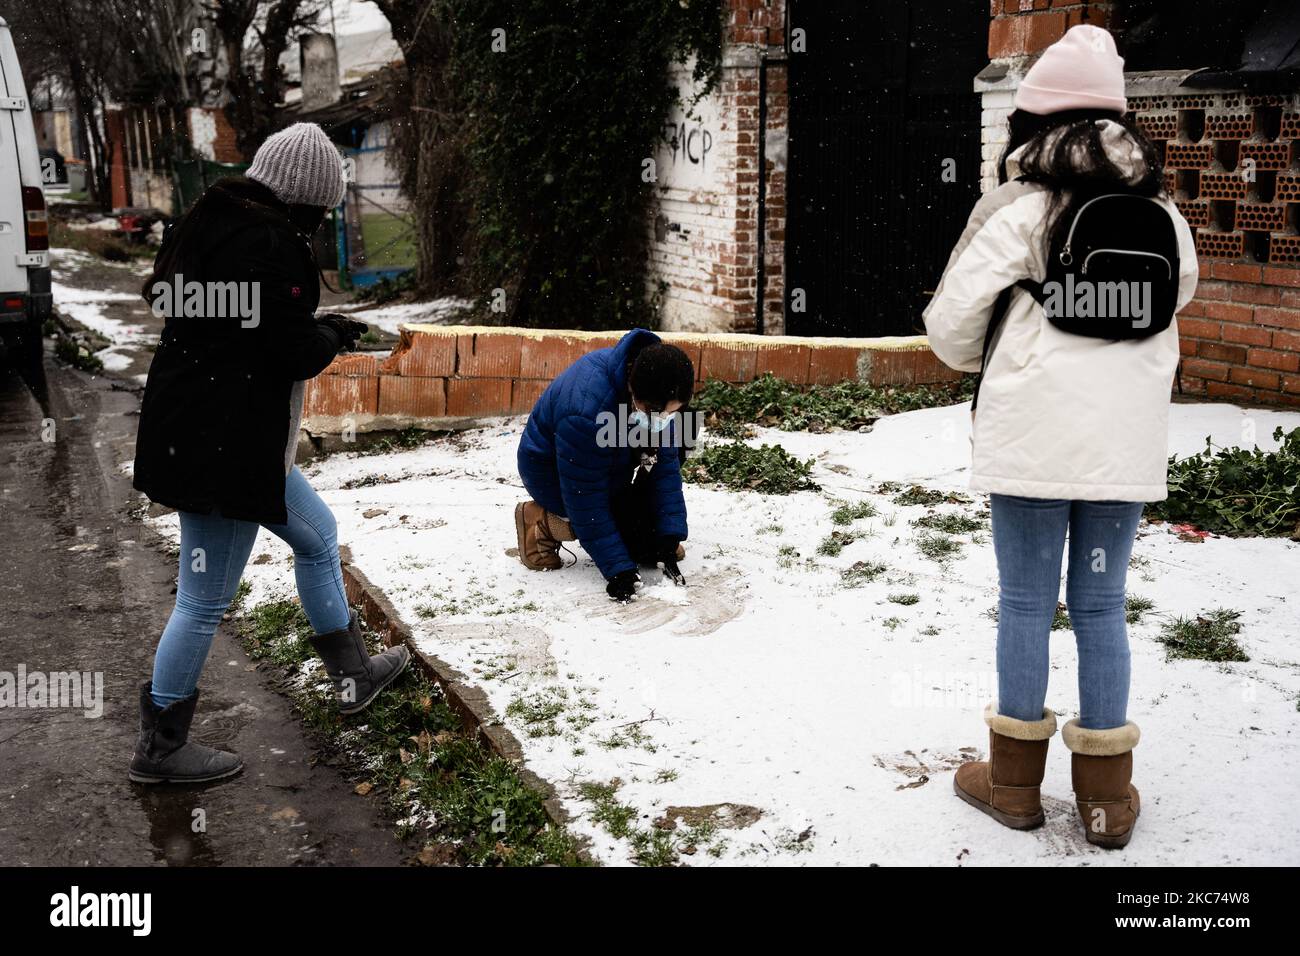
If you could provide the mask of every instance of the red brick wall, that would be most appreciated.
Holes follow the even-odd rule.
[[[403,329],[399,344],[390,357],[363,354],[342,356],[307,386],[304,422],[310,432],[338,432],[350,418],[358,431],[442,420],[525,414],[552,379],[586,352],[616,344],[621,334],[472,327],[414,326]],[[942,365],[919,337],[899,340],[829,339],[721,334],[664,333],[661,337],[687,351],[701,383],[712,379],[742,383],[769,372],[797,384],[826,384],[859,379],[878,384],[920,384],[956,381],[961,376]]]
[[[1184,393],[1248,404],[1300,406],[1300,214],[1300,94],[1250,94],[1229,90],[1161,90],[1155,75],[1130,74],[1130,112],[1161,150],[1166,164],[1166,187],[1195,232],[1201,276],[1197,296],[1179,317],[1183,360],[1179,383]],[[1022,73],[1036,54],[1089,14],[1089,23],[1106,25],[1112,3],[1071,3],[1054,0],[991,0],[990,58],[1006,61]]]
[[[1201,281],[1196,298],[1179,317],[1183,358],[1181,383],[1185,392],[1248,404],[1300,406],[1300,269],[1205,259],[1201,263]]]

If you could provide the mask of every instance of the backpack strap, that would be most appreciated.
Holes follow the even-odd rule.
[[[1040,304],[1044,299],[1042,284],[1029,279],[1022,279],[1013,286],[1002,289],[993,305],[985,335],[980,369],[972,399],[972,413],[977,408],[980,388],[987,365],[994,337],[1009,309],[1012,290],[1017,286],[1028,291]],[[1029,183],[1034,182],[1028,176],[1020,175],[1013,181],[1017,183]]]
[[[1013,287],[1007,287],[1000,292],[993,305],[983,344],[981,365],[972,399],[972,413],[977,409],[980,388],[986,370],[994,336],[1009,309],[1011,295]]]
[[[1045,304],[1046,296],[1044,289],[1044,283],[1033,280],[1034,279],[1026,278],[1018,281],[1015,285],[1020,288],[1026,291],[1041,305]]]

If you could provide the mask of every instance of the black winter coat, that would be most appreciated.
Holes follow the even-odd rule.
[[[316,265],[307,236],[289,221],[287,208],[265,187],[239,176],[217,181],[171,231],[157,254],[154,270],[142,292],[152,305],[155,282],[212,283],[257,283],[260,308],[252,328],[237,315],[168,316],[149,371],[137,437],[133,486],[157,503],[183,511],[210,513],[266,524],[286,524],[284,465],[290,419],[290,394],[293,382],[313,378],[329,365],[341,345],[337,332],[313,318],[319,299]]]

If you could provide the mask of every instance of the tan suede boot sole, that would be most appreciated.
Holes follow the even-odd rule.
[[[1032,816],[1013,815],[1000,810],[961,789],[954,775],[954,792],[965,802],[989,816],[1008,828],[1019,830],[1030,830],[1042,826],[1045,820],[1045,815],[1041,810]]]

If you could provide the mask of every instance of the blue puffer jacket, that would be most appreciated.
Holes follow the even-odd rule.
[[[601,411],[617,415],[619,405],[626,400],[628,363],[638,350],[660,340],[654,333],[637,329],[626,334],[615,347],[593,351],[579,359],[552,382],[535,404],[518,447],[519,473],[531,497],[544,508],[567,518],[580,542],[606,578],[637,567],[619,535],[610,508],[611,490],[629,485],[640,458],[640,448],[600,448],[597,443]],[[681,420],[675,420],[663,434],[658,462],[650,471],[656,535],[686,540],[687,520],[675,435]]]

